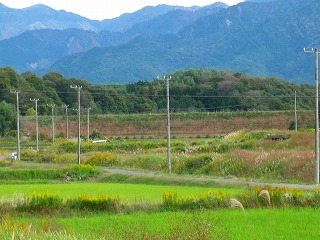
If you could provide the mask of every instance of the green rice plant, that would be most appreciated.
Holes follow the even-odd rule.
[[[161,221],[159,221],[154,225],[149,226],[151,223],[143,221],[139,218],[135,217],[135,221],[131,222],[129,227],[125,227],[115,230],[113,228],[111,233],[107,232],[106,236],[113,236],[106,239],[149,239],[160,240],[164,239],[169,240],[183,239],[198,240],[218,239],[217,240],[227,239],[227,233],[221,224],[220,220],[217,216],[212,216],[212,212],[192,212],[180,213],[170,213],[166,214]]]
[[[59,179],[61,178],[62,170],[60,169],[0,169],[0,180],[26,180],[24,181],[30,180],[41,179],[50,180]]]
[[[102,211],[107,212],[116,213],[120,211],[120,200],[119,196],[106,196],[100,195],[92,197],[85,194],[81,194],[77,198],[73,199],[69,199],[67,200],[66,205],[71,209],[79,211],[84,211],[97,212]]]
[[[84,162],[86,164],[88,164],[92,166],[96,166],[100,165],[107,166],[113,166],[117,165],[117,162],[116,157],[114,154],[110,153],[96,153],[86,158]]]

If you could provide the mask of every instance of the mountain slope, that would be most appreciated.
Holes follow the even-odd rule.
[[[188,8],[187,10],[174,10],[145,22],[134,26],[126,32],[118,32],[102,31],[97,33],[85,31],[77,29],[59,30],[40,30],[28,31],[16,37],[0,41],[0,53],[2,57],[0,60],[0,66],[10,66],[20,72],[31,70],[40,71],[44,68],[48,68],[54,63],[64,57],[77,53],[84,52],[95,47],[103,47],[118,46],[126,43],[135,37],[144,34],[152,36],[174,32],[177,32],[190,23],[195,21],[201,17],[205,16],[218,11],[227,5],[219,3],[192,11]],[[164,6],[160,6],[156,7],[149,7],[143,10],[147,16],[149,12],[155,13]],[[45,8],[50,12],[55,11],[49,8]],[[168,5],[165,9],[171,9]],[[34,16],[35,20],[38,17]]]
[[[316,0],[279,0],[272,2],[245,2],[202,18],[186,27],[177,34],[153,37],[140,37],[121,47],[101,49],[94,49],[94,55],[91,51],[57,62],[50,70],[59,71],[69,77],[74,76],[86,79],[92,82],[122,82],[135,81],[139,79],[150,79],[164,73],[179,69],[194,68],[207,68],[232,69],[236,71],[242,71],[255,75],[266,76],[275,75],[296,82],[310,82],[313,78],[313,57],[302,52],[304,47],[313,47],[319,45],[319,27],[317,23],[320,18],[320,2]],[[82,68],[86,68],[86,72],[78,72]],[[96,64],[94,66],[90,65],[93,60]],[[72,65],[67,63],[72,61]]]
[[[100,45],[97,39],[97,34],[93,32],[77,30],[78,29],[71,29],[62,31],[54,30],[50,30],[28,31],[17,37],[11,39],[0,41],[0,63],[1,66],[14,66],[15,70],[22,72],[28,70],[40,69],[51,66],[54,63],[65,56],[74,54],[79,52],[83,52]]]

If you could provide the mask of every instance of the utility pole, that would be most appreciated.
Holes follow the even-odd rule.
[[[66,121],[66,140],[68,140],[68,109],[69,105],[65,105],[67,104],[63,105],[63,107],[65,107]]]
[[[90,134],[90,113],[89,113],[91,109],[92,108],[86,108],[87,112],[87,142],[89,142]]]
[[[171,129],[170,122],[170,85],[171,76],[167,76],[166,74],[163,78],[166,82],[166,94],[167,106],[166,110],[167,114],[167,160],[168,170],[170,174],[172,169],[171,166],[171,144],[170,127]],[[158,79],[160,79],[159,76]]]
[[[170,174],[171,172],[171,149],[170,151],[171,145],[171,139],[170,132],[171,128],[170,123],[170,93],[169,88],[170,84],[171,76],[165,76],[166,83],[166,87],[167,103],[167,155],[168,169]]]
[[[81,164],[80,155],[80,106],[81,108],[80,103],[80,92],[82,88],[82,86],[74,85],[76,86],[71,85],[70,87],[77,90],[78,94],[78,104],[77,117],[78,133],[78,152],[77,150],[78,157],[77,155],[78,159],[78,163],[79,165]]]
[[[295,98],[294,103],[295,117],[295,131],[299,130],[298,129],[297,125],[298,127],[297,120],[297,95],[295,90]]]
[[[19,109],[19,95],[20,91],[18,90],[12,90],[9,92],[16,94],[16,101],[17,117],[17,159],[20,160],[20,119],[19,114],[20,116]]]
[[[36,114],[35,112],[36,124],[36,150],[38,153],[39,149],[39,143],[38,145],[39,140],[38,123],[38,103],[39,99],[37,99],[33,98],[35,99],[31,99],[29,100],[35,102],[35,108]]]
[[[54,112],[55,104],[47,104],[48,107],[51,107],[52,117],[52,144],[54,144],[55,140],[55,136],[54,125],[55,127],[54,122]]]
[[[318,57],[319,53],[318,48],[313,48],[310,50],[306,50],[304,47],[304,52],[309,52],[314,53],[315,65],[315,176],[314,181],[315,179],[315,184],[319,184],[319,93],[318,84],[319,86],[318,79]]]

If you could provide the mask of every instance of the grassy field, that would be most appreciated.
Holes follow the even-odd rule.
[[[160,203],[162,200],[162,193],[166,191],[169,192],[179,192],[179,194],[184,195],[199,194],[214,189],[212,188],[194,187],[172,186],[145,185],[141,184],[121,184],[99,183],[69,183],[67,184],[30,184],[0,185],[0,197],[8,198],[20,193],[30,195],[34,192],[42,193],[46,191],[53,193],[58,193],[62,198],[76,197],[80,194],[85,194],[93,196],[100,195],[107,195],[118,196],[125,202],[147,202]],[[217,190],[230,193],[230,195],[234,195],[243,191],[242,189],[219,188]]]
[[[246,239],[250,240],[259,239],[267,240],[276,239],[284,239],[288,240],[295,239],[317,239],[319,235],[318,227],[320,223],[319,217],[320,209],[305,208],[303,209],[265,209],[247,210],[244,212],[240,210],[228,210],[193,212],[173,212],[146,214],[138,213],[127,215],[115,215],[103,214],[93,215],[71,218],[50,217],[45,219],[17,218],[15,220],[20,223],[28,224],[33,223],[35,229],[41,229],[45,228],[47,232],[52,231],[65,232],[69,235],[70,239],[175,239],[226,239],[241,240]]]
[[[320,219],[317,217],[320,213],[320,209],[294,209],[274,210],[264,209],[262,210],[249,210],[245,212],[237,210],[220,211],[199,213],[164,213],[145,215],[147,214],[136,214],[129,216],[108,216],[104,215],[69,220],[67,219],[59,219],[57,223],[61,222],[70,232],[73,228],[78,233],[85,235],[85,224],[90,225],[90,231],[103,232],[103,229],[118,229],[122,231],[130,226],[132,228],[142,229],[147,228],[150,235],[155,231],[160,232],[167,232],[171,228],[170,224],[178,228],[178,224],[183,224],[192,228],[192,221],[199,221],[198,224],[212,224],[206,227],[211,231],[213,236],[216,235],[218,239],[238,239],[236,240],[249,239],[317,239],[319,235],[318,227],[320,223]]]

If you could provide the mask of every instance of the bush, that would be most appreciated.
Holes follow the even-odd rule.
[[[101,211],[108,212],[116,213],[119,212],[120,208],[120,199],[117,195],[117,197],[107,196],[100,195],[95,197],[91,197],[87,195],[83,194],[84,195],[79,195],[78,198],[74,199],[69,199],[67,202],[67,206],[71,209],[79,211],[88,211],[97,212]]]
[[[48,193],[48,191],[42,194],[40,193],[34,193],[31,198],[27,198],[27,201],[20,205],[15,208],[19,211],[24,212],[28,212],[35,213],[33,212],[42,213],[48,213],[56,211],[59,211],[63,206],[63,202],[61,198],[60,198],[58,194],[54,194]]]
[[[179,173],[194,173],[198,171],[201,171],[201,168],[205,166],[211,162],[213,160],[212,159],[211,155],[207,154],[200,154],[202,155],[180,157],[173,165],[174,165],[174,172]]]
[[[213,175],[224,176],[237,176],[242,175],[245,169],[245,165],[243,160],[238,160],[234,159],[226,158],[222,156],[212,156],[212,161],[201,170],[201,173],[205,173]]]
[[[83,164],[79,164],[81,165],[76,165],[72,167],[69,167],[64,169],[62,177],[67,181],[76,180],[86,180],[95,175],[99,173],[100,172],[96,170],[94,166]]]
[[[116,163],[116,157],[114,154],[108,153],[94,153],[96,154],[92,155],[85,160],[85,164],[88,164],[92,166],[102,165],[105,166],[114,166]]]
[[[36,150],[30,149],[24,149],[26,150],[22,150],[21,153],[21,160],[26,161],[36,161],[38,156],[38,152]]]
[[[95,128],[89,136],[90,139],[100,139],[102,136],[100,132],[96,129]]]
[[[193,210],[208,209],[212,209],[227,208],[230,203],[230,199],[229,195],[222,192],[216,191],[209,191],[197,197],[192,195],[185,197],[178,197],[178,195],[175,191],[174,193],[170,192],[163,192],[163,202],[161,206],[162,210],[168,211],[183,210]]]

